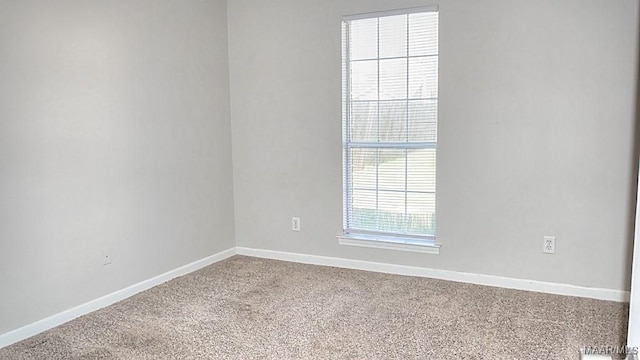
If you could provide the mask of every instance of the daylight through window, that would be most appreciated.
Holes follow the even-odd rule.
[[[346,17],[342,23],[343,97],[344,234],[350,236],[413,244],[431,244],[435,243],[436,217],[436,164],[438,89],[438,12],[434,9],[412,9],[398,12]]]

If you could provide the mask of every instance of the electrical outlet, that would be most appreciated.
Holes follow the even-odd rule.
[[[555,250],[556,240],[555,236],[544,236],[543,245],[543,253],[550,254],[555,254]]]
[[[110,251],[106,250],[104,250],[103,249],[101,259],[102,257],[102,264],[104,265],[108,265],[112,263],[112,259],[111,256]]]
[[[300,218],[296,217],[292,217],[292,230],[295,231],[300,231],[301,229],[300,222]]]

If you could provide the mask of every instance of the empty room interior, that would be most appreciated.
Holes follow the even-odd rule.
[[[640,341],[640,259],[634,265],[639,139],[638,57],[640,0],[269,0],[0,0],[0,359],[542,359],[635,358]]]

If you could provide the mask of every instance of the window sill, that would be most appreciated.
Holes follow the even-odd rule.
[[[403,251],[424,253],[433,254],[439,254],[440,244],[410,244],[400,241],[394,241],[390,239],[379,239],[374,237],[350,234],[348,235],[338,235],[338,244],[343,245],[365,247],[383,249]]]

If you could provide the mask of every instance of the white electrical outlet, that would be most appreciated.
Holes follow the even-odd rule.
[[[555,250],[556,240],[555,236],[544,236],[543,245],[543,253],[550,254],[555,254]]]
[[[102,264],[104,265],[108,265],[112,263],[112,259],[111,256],[110,251],[106,250],[103,250],[102,253]]]
[[[295,231],[300,231],[301,229],[300,222],[300,218],[296,217],[292,217],[292,230]]]

